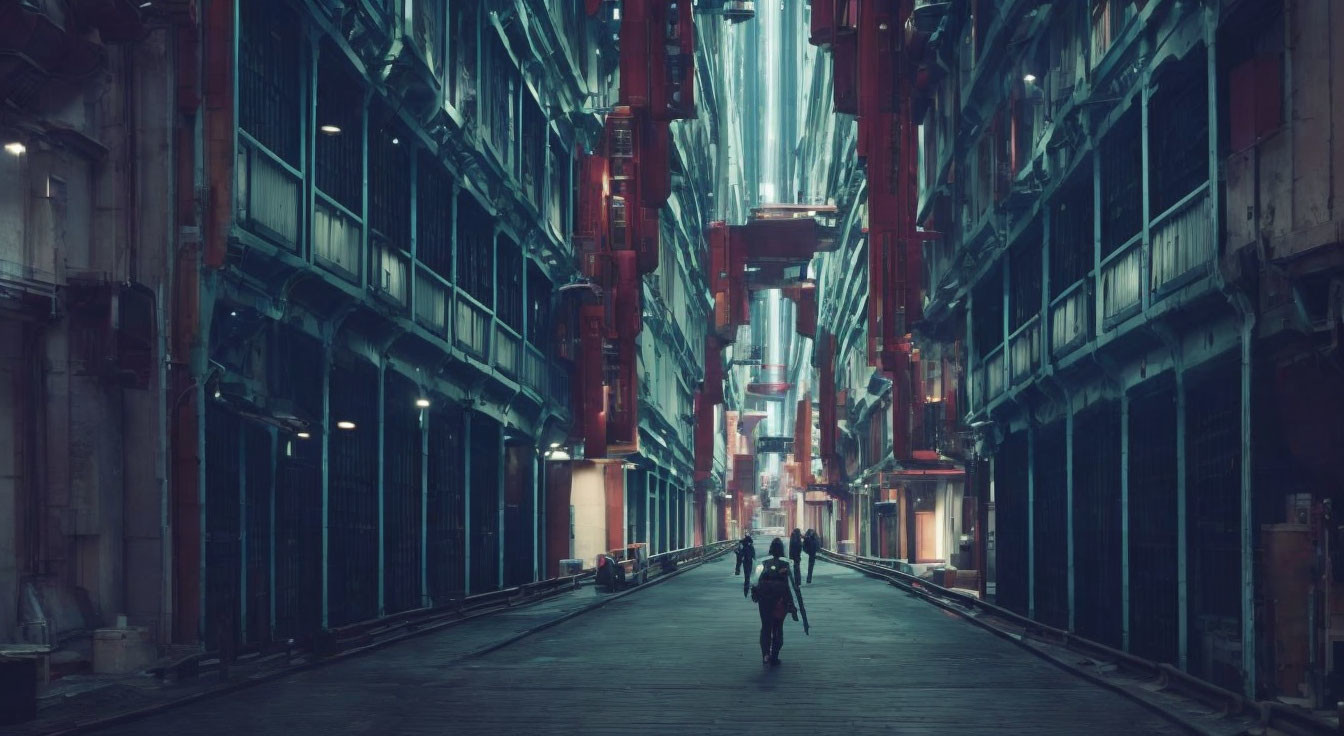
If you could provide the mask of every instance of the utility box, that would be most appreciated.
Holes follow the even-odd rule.
[[[142,671],[154,663],[157,658],[157,648],[147,629],[142,627],[96,629],[93,639],[93,669],[95,673],[108,674],[124,674]]]

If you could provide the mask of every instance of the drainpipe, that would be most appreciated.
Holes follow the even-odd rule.
[[[1242,664],[1244,672],[1244,695],[1254,698],[1257,691],[1256,665],[1253,500],[1254,480],[1253,471],[1252,414],[1253,344],[1256,319],[1255,306],[1247,295],[1224,286],[1222,291],[1242,320],[1241,359],[1240,422],[1242,429],[1240,495],[1241,518],[1239,532],[1241,583]]]
[[[1076,549],[1074,523],[1074,465],[1075,419],[1070,392],[1056,374],[1050,371],[1040,383],[1041,387],[1052,383],[1055,391],[1063,402],[1066,438],[1066,482],[1065,495],[1066,505],[1067,609],[1067,630],[1074,631],[1076,613],[1075,598],[1076,576],[1075,571]],[[1033,488],[1034,486],[1034,457],[1033,459]]]

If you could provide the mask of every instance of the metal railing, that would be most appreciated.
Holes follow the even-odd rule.
[[[1100,284],[1103,320],[1109,323],[1125,318],[1142,307],[1143,287],[1142,269],[1143,261],[1142,234],[1139,234],[1102,261],[1100,268]]]
[[[396,304],[404,309],[408,306],[409,300],[410,256],[398,248],[379,242],[371,246],[370,288],[387,300]]]
[[[984,398],[987,402],[999,396],[1005,390],[1007,377],[1005,371],[1006,365],[1004,345],[1000,344],[991,351],[984,360],[985,392]]]
[[[489,342],[491,334],[491,313],[462,290],[458,290],[455,304],[454,325],[454,335],[456,344],[462,349],[472,354],[480,360],[487,360],[489,356]]]
[[[1040,318],[1037,314],[1019,328],[1009,339],[1008,347],[1011,382],[1015,384],[1031,376],[1041,364],[1040,339]]]
[[[238,132],[237,167],[235,173],[235,215],[243,227],[292,251],[298,251],[301,206],[300,201],[302,174],[268,150],[240,128]]]
[[[508,376],[515,379],[521,378],[522,354],[523,350],[521,337],[511,328],[501,322],[496,322],[494,349],[494,366]]]
[[[313,234],[312,241],[314,261],[327,270],[348,280],[358,280],[360,272],[359,264],[362,223],[355,215],[321,192],[317,190],[313,218]]]
[[[1204,272],[1212,261],[1215,249],[1214,222],[1211,210],[1212,202],[1206,182],[1156,218],[1150,226],[1151,240],[1151,289],[1156,292],[1164,292],[1176,287],[1188,276],[1195,276]]]
[[[1053,300],[1050,306],[1051,332],[1051,354],[1056,358],[1067,354],[1081,345],[1086,343],[1090,336],[1091,316],[1092,312],[1087,279],[1083,279],[1074,284]]]
[[[415,321],[428,331],[443,339],[448,340],[448,321],[447,314],[448,306],[451,302],[451,288],[447,282],[427,268],[417,265],[415,275],[416,280],[414,314]]]

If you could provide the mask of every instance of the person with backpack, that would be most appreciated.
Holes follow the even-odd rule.
[[[807,575],[806,580],[809,585],[812,582],[813,570],[815,563],[815,557],[818,553],[820,548],[820,541],[819,537],[813,529],[808,529],[804,536],[803,545],[804,552],[808,555]]]
[[[797,622],[799,609],[802,603],[801,592],[793,585],[788,562],[782,559],[785,549],[781,539],[774,538],[769,549],[770,557],[757,567],[757,584],[751,588],[752,598],[757,604],[761,622],[760,643],[763,665],[776,665],[780,664],[779,655],[783,641],[783,624],[786,616],[791,615]],[[795,606],[795,592],[798,598]]]
[[[789,544],[789,557],[793,563],[793,570],[792,568],[795,588],[801,583],[801,557],[804,546],[804,542],[802,533],[800,529],[796,528],[791,533]]]
[[[745,598],[749,594],[751,575],[755,556],[754,541],[750,534],[746,534],[739,542],[735,549],[737,560],[734,575],[741,571],[744,576],[743,592]]]

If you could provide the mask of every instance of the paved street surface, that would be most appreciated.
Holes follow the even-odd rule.
[[[813,585],[803,587],[813,635],[804,638],[800,624],[787,621],[781,667],[762,669],[757,641],[759,621],[754,604],[743,598],[730,555],[481,657],[462,659],[491,631],[453,629],[402,643],[381,651],[168,712],[100,733],[139,734],[430,734],[463,733],[752,733],[1089,734],[1167,734],[1181,731],[1133,702],[1071,675],[988,632],[857,572],[818,561]],[[547,615],[545,607],[494,617],[490,624],[499,640]]]

